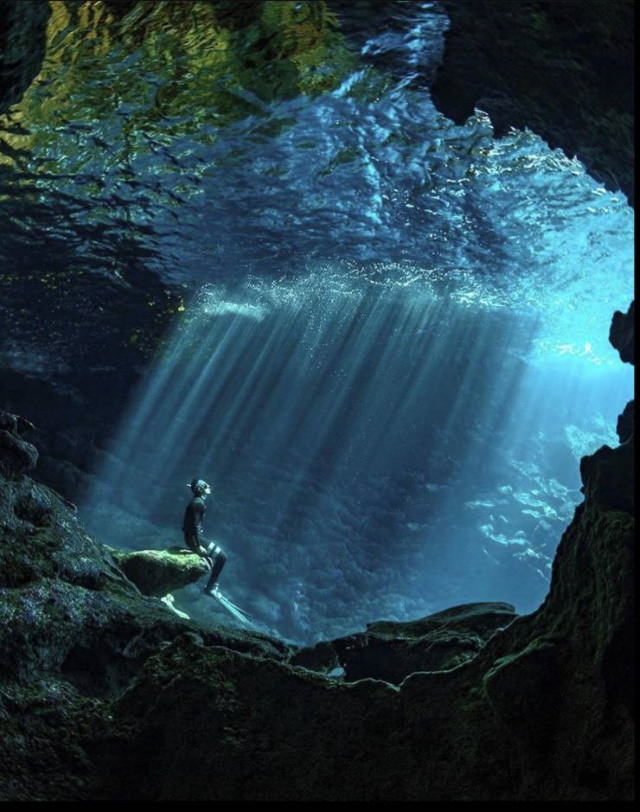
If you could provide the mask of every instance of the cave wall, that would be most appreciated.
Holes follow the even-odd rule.
[[[634,191],[633,160],[633,58],[634,0],[441,0],[452,22],[446,37],[445,57],[432,88],[433,100],[442,112],[460,124],[478,107],[490,115],[497,137],[511,128],[529,128],[542,137],[551,147],[560,147],[570,157],[576,155],[594,177],[612,191],[621,189],[633,205]]]

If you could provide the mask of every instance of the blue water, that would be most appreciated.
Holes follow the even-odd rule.
[[[206,285],[191,303],[186,317],[144,381],[114,448],[118,458],[100,472],[103,483],[91,494],[91,527],[126,547],[158,546],[150,525],[163,527],[167,541],[179,541],[178,523],[193,475],[209,480],[214,488],[205,529],[230,555],[221,583],[268,628],[304,641],[351,632],[375,618],[409,619],[470,600],[507,600],[523,612],[534,610],[546,594],[554,549],[579,500],[578,459],[605,442],[616,445],[615,419],[630,393],[631,381],[619,364],[595,361],[589,351],[543,356],[537,339],[544,326],[539,314],[514,314],[512,310],[461,303],[455,295],[436,294],[419,278],[412,284],[375,284],[326,268],[289,280],[249,280],[234,288]],[[208,614],[207,599],[195,600],[190,612]]]
[[[229,115],[217,96],[202,96],[202,67],[194,68],[193,54],[211,46],[206,26],[190,32],[197,47],[189,51],[178,37],[165,43],[164,62],[154,60],[144,42],[113,43],[108,63],[98,61],[86,36],[86,79],[66,105],[47,105],[72,72],[58,68],[80,28],[62,28],[51,45],[45,76],[4,122],[7,167],[2,176],[23,207],[21,227],[60,256],[127,285],[133,264],[184,290],[186,306],[130,401],[128,412],[84,509],[86,523],[106,542],[136,548],[176,543],[190,478],[203,476],[215,487],[206,527],[230,555],[222,581],[233,599],[268,627],[300,641],[344,634],[380,618],[409,619],[470,600],[507,600],[523,612],[533,611],[546,594],[555,546],[581,498],[577,462],[603,443],[616,444],[615,419],[632,393],[631,376],[607,342],[611,314],[632,299],[632,213],[621,194],[607,193],[580,166],[527,130],[496,139],[482,110],[458,127],[435,110],[427,87],[440,59],[447,19],[436,3],[404,5],[387,31],[353,15],[340,23],[347,32],[339,68],[325,57],[336,79],[321,92],[259,93],[259,79],[216,74],[212,87],[242,105]],[[195,616],[210,611],[194,587],[181,598]],[[157,101],[182,94],[190,103],[177,111]],[[19,253],[25,240],[18,229],[2,249]],[[115,88],[110,104],[96,104],[105,87]]]

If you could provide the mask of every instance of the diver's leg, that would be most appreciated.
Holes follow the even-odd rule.
[[[210,593],[214,588],[227,559],[224,553],[221,550],[216,556],[213,565],[210,577],[204,592]]]

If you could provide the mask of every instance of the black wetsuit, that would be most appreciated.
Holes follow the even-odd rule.
[[[206,508],[205,500],[199,496],[194,496],[187,506],[184,516],[183,523],[183,529],[185,544],[196,553],[200,554],[200,539],[202,531],[202,523]]]
[[[220,550],[214,558],[205,554],[202,548],[207,546],[202,537],[202,524],[206,508],[205,500],[199,496],[194,496],[186,508],[183,521],[183,531],[186,546],[198,554],[207,558],[212,569],[205,591],[211,590],[215,584],[227,560],[225,554]]]

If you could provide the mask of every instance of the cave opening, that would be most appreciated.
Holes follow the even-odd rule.
[[[447,17],[434,2],[402,7],[389,31],[343,10],[342,28],[303,4],[270,4],[283,17],[250,24],[283,32],[281,41],[266,37],[260,59],[252,64],[238,30],[201,5],[194,20],[159,7],[144,21],[99,5],[73,20],[66,3],[56,3],[50,22],[49,47],[42,74],[3,123],[3,176],[24,223],[57,258],[49,282],[69,289],[72,313],[84,307],[86,290],[74,277],[117,284],[125,302],[129,288],[146,293],[152,277],[186,298],[128,406],[107,450],[92,463],[94,477],[80,516],[103,542],[135,549],[175,545],[190,478],[203,475],[215,486],[206,528],[230,554],[224,579],[233,597],[267,628],[303,643],[348,633],[378,618],[406,620],[471,600],[506,600],[528,613],[544,598],[556,543],[579,501],[578,460],[604,443],[615,444],[615,418],[631,395],[631,378],[606,342],[610,314],[631,300],[632,214],[621,194],[606,192],[581,166],[526,129],[495,138],[488,117],[479,109],[462,125],[453,125],[432,103],[428,88],[441,57]],[[73,335],[73,319],[48,343],[18,316],[2,347],[5,359],[31,376],[60,373],[51,356],[72,381],[74,357],[88,330]],[[17,231],[5,247],[20,270],[40,268]],[[195,587],[185,590],[185,604],[194,616],[206,617],[210,609]],[[116,324],[125,314],[88,300]],[[123,362],[111,349],[105,367]]]

